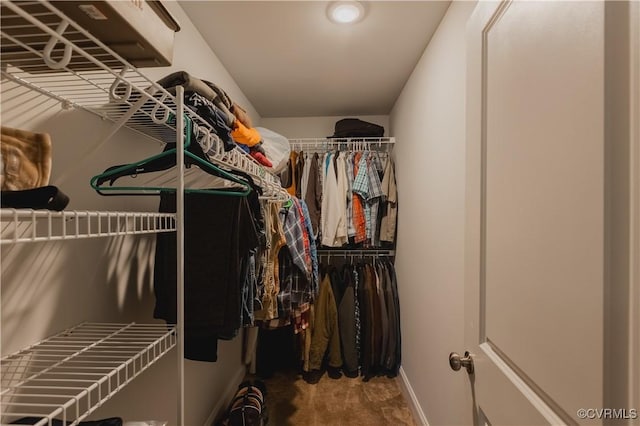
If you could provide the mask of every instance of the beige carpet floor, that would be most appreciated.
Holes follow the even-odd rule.
[[[339,379],[331,379],[325,374],[317,384],[307,384],[297,372],[278,372],[265,381],[267,388],[268,426],[302,425],[307,426],[349,426],[353,425],[374,426],[415,426],[410,409],[396,380],[383,377],[376,377],[365,383],[361,378],[349,378],[344,376]]]

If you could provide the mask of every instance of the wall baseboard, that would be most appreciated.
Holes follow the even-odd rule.
[[[231,401],[246,374],[246,366],[242,365],[233,378],[229,383],[218,402],[213,408],[211,412],[203,426],[212,426],[222,411],[226,410],[228,405]]]
[[[400,385],[402,391],[409,403],[414,419],[419,425],[424,426],[430,426],[420,404],[405,373],[402,367],[400,367],[399,374],[399,379],[397,379]]]

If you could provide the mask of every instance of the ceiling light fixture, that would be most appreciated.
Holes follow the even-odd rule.
[[[343,24],[359,22],[364,15],[364,7],[359,1],[338,1],[330,3],[328,10],[328,15],[330,20],[336,23]]]

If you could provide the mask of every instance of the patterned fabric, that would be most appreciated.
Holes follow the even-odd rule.
[[[280,289],[279,280],[278,254],[282,246],[286,244],[285,236],[278,215],[282,204],[277,202],[269,202],[266,207],[267,211],[264,216],[265,222],[265,226],[268,232],[267,247],[263,254],[261,262],[264,270],[263,275],[263,288],[259,290],[262,308],[261,309],[255,308],[255,319],[264,320],[269,320],[278,317],[277,295]]]
[[[372,232],[371,229],[371,206],[369,202],[370,180],[369,175],[368,154],[365,150],[359,162],[357,175],[355,177],[353,191],[361,197],[364,212],[365,228],[365,237],[363,241],[367,247],[371,241]]]
[[[311,302],[313,296],[310,283],[305,273],[304,274],[294,262],[288,247],[284,247],[280,250],[279,259],[280,290],[277,297],[279,318],[287,318],[291,317],[295,309],[298,309],[303,304]]]
[[[231,135],[231,129],[226,121],[227,117],[223,111],[218,108],[215,104],[196,92],[192,92],[186,96],[185,105],[193,110],[209,124],[214,129],[215,133],[223,141],[225,152],[233,149],[236,145]],[[202,146],[203,151],[208,155],[207,148],[202,140],[198,143]]]
[[[351,272],[352,272],[354,288],[355,300],[355,312],[356,334],[356,350],[358,355],[358,359],[361,359],[361,322],[360,318],[359,289],[360,284],[359,281],[359,276],[356,268],[353,268]]]
[[[290,252],[293,262],[301,271],[310,276],[311,272],[310,268],[306,261],[307,257],[304,240],[304,231],[298,209],[295,205],[295,200],[293,205],[288,208],[282,208],[280,211],[280,220],[283,226],[284,234],[286,238],[286,242]]]
[[[254,293],[257,286],[257,281],[255,255],[255,250],[252,250],[247,258],[242,260],[242,272],[244,279],[244,283],[241,290],[242,311],[241,318],[241,322],[242,326],[254,326]]]
[[[289,316],[285,317],[281,317],[269,320],[261,321],[259,325],[263,328],[272,330],[287,326],[291,324],[291,318],[292,317]]]
[[[353,191],[352,205],[353,223],[356,233],[354,239],[354,243],[363,243],[366,239],[366,220],[364,210],[362,197],[355,191],[355,178],[354,178],[353,187],[352,191]],[[353,163],[354,169],[354,177],[357,176],[359,172],[359,163],[363,154],[359,152],[354,155]]]
[[[298,308],[293,310],[292,318],[294,333],[297,334],[309,328],[310,326],[310,318],[311,308],[310,310],[311,303],[305,303]]]
[[[346,159],[347,187],[347,232],[349,238],[354,238],[356,234],[356,230],[353,221],[353,194],[354,172],[354,166],[353,162],[354,158],[354,153],[349,153]]]
[[[318,292],[319,284],[319,271],[318,273],[319,266],[316,243],[314,237],[313,239],[312,226],[308,208],[306,204],[303,200],[300,200],[300,205],[302,209],[304,219],[307,232],[310,236],[309,240],[312,270],[312,277],[311,281],[312,291],[314,299]]]
[[[369,191],[369,199],[381,197],[383,196],[383,192],[380,179],[380,171],[381,163],[379,158],[377,154],[373,150],[368,158],[368,175],[369,183],[368,187]]]
[[[380,165],[380,161],[375,152],[365,152],[360,160],[356,177],[354,181],[353,191],[362,197],[363,201],[366,230],[366,245],[379,245],[378,211],[380,199],[383,195],[377,164]]]
[[[302,229],[303,242],[305,253],[305,270],[308,274],[308,279],[311,279],[312,269],[312,264],[310,244],[311,239],[306,224],[304,211],[301,205],[302,201],[296,198],[293,201],[296,208],[297,209],[301,227]]]
[[[291,315],[261,322],[260,326],[265,329],[273,330],[293,324],[294,333],[297,334],[302,332],[305,330],[310,329],[311,304],[307,303],[301,306],[301,307],[294,309]]]
[[[367,164],[368,152],[364,151],[362,154],[358,162],[357,171],[354,179],[353,186],[353,192],[359,194],[364,200],[368,200],[369,189],[368,166]]]

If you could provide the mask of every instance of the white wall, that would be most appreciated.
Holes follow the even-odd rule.
[[[347,117],[343,116],[327,117],[302,117],[270,118],[263,118],[260,122],[260,126],[274,131],[290,139],[301,138],[323,138],[334,134],[334,126],[337,121],[344,118],[357,118],[383,126],[385,130],[385,136],[389,135],[389,116],[374,116],[368,115],[366,116],[351,116]]]
[[[83,321],[116,322],[156,322],[153,318],[154,299],[152,282],[155,236],[132,237],[44,243],[26,243],[2,247],[1,337],[3,356]],[[158,197],[100,197],[89,187],[89,178],[112,165],[131,162],[159,152],[161,145],[126,129],[100,147],[99,143],[110,128],[110,123],[84,111],[64,111],[57,102],[3,81],[2,86],[2,125],[50,133],[53,143],[53,165],[51,183],[61,188],[71,199],[68,210],[157,211]],[[121,416],[126,420],[164,419],[176,424],[176,358],[174,352],[151,368],[96,412],[91,418]],[[239,382],[244,372],[241,362],[241,338],[228,342],[220,342],[218,363],[186,362],[186,425],[202,425],[213,409]],[[157,79],[175,70],[186,70],[196,76],[216,83],[248,111],[254,120],[259,121],[260,117],[220,62],[191,24],[187,16],[176,2],[165,2],[181,24],[182,30],[176,34],[174,66],[143,70],[151,79]]]
[[[464,234],[465,184],[465,24],[476,3],[471,2],[453,2],[398,99],[390,115],[391,134],[397,138],[395,153],[399,202],[396,265],[399,286],[402,328],[402,368],[422,413],[431,425],[472,424],[471,405],[464,400],[469,386],[467,375],[449,369],[448,356],[451,351],[464,353]]]

